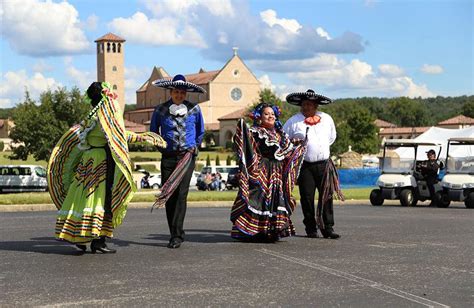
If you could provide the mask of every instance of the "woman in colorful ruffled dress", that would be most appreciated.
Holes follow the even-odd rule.
[[[71,128],[60,140],[52,152],[48,167],[48,177],[49,191],[52,199],[59,211],[57,218],[55,235],[58,240],[63,240],[74,244],[83,251],[87,249],[86,244],[90,242],[91,252],[113,253],[117,251],[106,246],[105,239],[113,236],[113,230],[121,224],[126,213],[127,206],[137,188],[132,177],[132,169],[128,151],[128,143],[147,141],[160,147],[165,147],[166,143],[159,135],[152,133],[136,134],[125,130],[122,113],[116,99],[116,95],[107,83],[93,82],[86,92],[93,108],[86,119],[82,123]]]
[[[243,119],[239,121],[234,141],[239,162],[239,191],[231,211],[231,220],[233,224],[231,236],[237,239],[247,241],[273,242],[296,233],[290,217],[296,205],[295,199],[290,195],[296,182],[306,146],[306,140],[292,142],[282,130],[282,125],[278,118],[281,113],[278,107],[265,103],[260,103],[250,115],[254,122],[252,127],[248,128]]]

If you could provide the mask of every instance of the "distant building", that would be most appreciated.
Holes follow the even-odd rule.
[[[198,102],[201,108],[205,122],[205,127],[206,131],[212,131],[215,136],[215,140],[219,140],[219,144],[225,146],[226,135],[222,136],[219,124],[220,118],[234,112],[245,108],[259,100],[260,83],[254,75],[237,54],[236,49],[234,49],[234,55],[220,70],[208,71],[201,69],[198,73],[188,74],[185,75],[187,81],[194,83],[204,88],[208,92],[204,94],[196,93],[188,93],[187,99],[192,102]],[[170,90],[159,88],[152,85],[151,82],[158,79],[169,78],[173,77],[161,67],[154,67],[149,78],[136,92],[137,101],[136,110],[126,112],[124,116],[127,120],[149,126],[152,114],[156,106],[165,102],[170,98]]]
[[[247,108],[243,108],[232,112],[219,118],[219,144],[222,146],[226,146],[227,143],[232,141],[232,137],[233,137],[236,131],[237,123],[238,119],[245,117],[247,112]]]
[[[111,84],[113,90],[117,93],[119,102],[123,111],[126,102],[125,101],[124,61],[124,47],[125,39],[111,33],[107,33],[107,34],[95,40],[97,47],[97,81],[102,82],[106,81]]]
[[[376,120],[376,124],[379,128],[379,136],[382,141],[389,139],[412,139],[417,137],[428,130],[431,127],[398,127],[392,123],[386,122],[382,120]],[[436,127],[452,129],[460,129],[469,127],[474,125],[474,119],[463,115],[459,115],[452,118],[439,122]],[[394,125],[390,126],[389,124]]]
[[[466,128],[474,125],[474,118],[471,118],[463,115],[459,115],[452,118],[442,121],[437,124],[438,127],[445,128],[453,128],[457,129]]]

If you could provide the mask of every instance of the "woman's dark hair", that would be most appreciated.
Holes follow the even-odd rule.
[[[91,99],[91,105],[94,107],[101,101],[102,97],[102,86],[101,82],[93,82],[89,87],[86,92],[88,97]]]

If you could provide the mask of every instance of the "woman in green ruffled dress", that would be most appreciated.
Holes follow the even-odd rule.
[[[90,242],[91,252],[114,253],[114,249],[108,248],[105,243],[105,239],[113,236],[113,230],[121,224],[126,213],[127,206],[137,188],[132,176],[132,169],[128,149],[128,143],[147,141],[160,147],[166,147],[166,142],[157,134],[148,132],[141,134],[136,134],[125,130],[122,113],[116,99],[116,95],[107,83],[93,82],[86,92],[93,108],[86,119],[80,124],[73,127],[62,137],[52,152],[48,167],[48,184],[51,197],[59,211],[57,216],[55,236],[59,240],[63,240],[74,244],[83,251],[87,249],[86,244]]]

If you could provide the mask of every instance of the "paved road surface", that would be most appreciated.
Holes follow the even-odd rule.
[[[421,207],[415,208],[404,208],[397,206],[374,207],[366,205],[336,206],[336,231],[342,234],[341,240],[311,239],[296,236],[274,244],[253,244],[236,242],[229,237],[229,208],[192,208],[188,210],[186,223],[187,240],[180,249],[173,250],[166,248],[168,233],[164,210],[131,209],[111,245],[119,250],[116,255],[81,254],[73,247],[53,240],[55,212],[0,213],[0,306],[39,306],[43,305],[70,306],[98,305],[103,306],[222,306],[415,307],[474,307],[474,239],[474,211],[459,207],[443,209]],[[294,215],[297,231],[303,231],[300,208]]]

